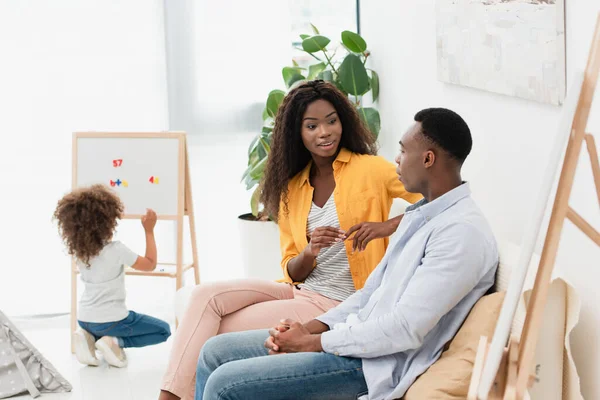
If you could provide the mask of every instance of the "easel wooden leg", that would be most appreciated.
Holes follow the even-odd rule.
[[[189,223],[189,227],[191,234],[192,247],[193,259],[193,265],[195,282],[196,286],[200,284],[200,274],[198,258],[197,252],[197,248],[194,217],[193,210],[188,217]]]
[[[77,324],[77,269],[75,260],[72,257],[71,268],[71,309],[70,318],[71,340],[70,338],[71,346],[71,353],[75,354],[75,348],[73,340],[73,333],[75,332]]]
[[[183,285],[183,244],[184,240],[183,229],[184,228],[183,223],[186,210],[186,177],[189,172],[187,170],[187,148],[185,136],[180,138],[179,145],[179,172],[178,213],[176,225],[177,234],[176,265],[176,291],[180,289]]]
[[[577,213],[570,207],[569,208],[567,214],[567,218],[581,230],[585,234],[599,246],[600,246],[600,233],[594,229],[592,225],[591,225],[582,217]]]
[[[591,134],[585,134],[585,139],[590,159],[599,205],[600,205],[600,164],[594,138]],[[592,240],[600,247],[600,233],[582,217],[570,207],[569,208],[567,214],[567,218]]]
[[[591,134],[587,133],[585,137],[587,147],[590,158],[593,175],[599,204],[600,206],[600,163],[594,138]]]
[[[575,130],[575,137],[569,142],[553,208],[545,241],[530,301],[527,310],[527,315],[522,334],[522,347],[519,356],[519,364],[520,368],[517,381],[517,399],[523,399],[529,378],[528,368],[532,365],[538,334],[541,324],[544,306],[547,297],[551,275],[556,258],[559,243],[564,223],[568,210],[568,203],[578,159],[582,143],[583,135]]]
[[[477,391],[483,369],[485,363],[485,359],[487,355],[488,343],[486,336],[481,336],[477,349],[470,385],[468,391],[467,400],[477,400]]]
[[[178,218],[176,223],[177,229],[176,259],[176,277],[175,275],[176,283],[176,293],[183,285],[183,217]],[[178,321],[176,318],[175,323],[176,329],[178,326]]]
[[[559,243],[565,219],[569,212],[569,200],[579,157],[584,139],[590,143],[585,134],[587,124],[600,69],[600,14],[597,19],[596,27],[592,42],[579,99],[574,117],[569,140],[554,203],[537,274],[527,311],[527,315],[521,337],[518,364],[519,368],[517,379],[517,399],[523,399],[528,384],[530,380],[530,369],[532,365],[545,304],[549,288],[551,275],[555,262]],[[571,212],[573,219],[577,219]]]
[[[508,358],[508,349],[505,348],[502,355],[499,367],[498,372],[495,379],[494,384],[489,394],[488,400],[501,400],[503,397],[506,391],[507,374],[508,374],[507,368]]]
[[[506,380],[505,387],[504,400],[517,400],[517,382],[518,364],[517,366],[519,349],[518,342],[512,339],[509,345],[507,361],[506,368]]]
[[[508,349],[505,348],[491,391],[488,395],[487,400],[503,400],[513,399],[510,396],[511,391],[507,389],[507,382],[510,376],[514,376],[515,384],[517,375],[516,362],[519,354],[512,349],[514,361],[512,365],[509,364],[509,353],[511,346],[518,351],[516,339],[512,338]],[[489,344],[486,337],[482,336],[478,345],[476,356],[474,363],[473,371],[468,392],[467,400],[478,400],[477,394],[489,348]],[[513,394],[516,391],[512,390]]]
[[[183,285],[183,217],[179,217],[177,220],[177,243],[176,266],[176,290],[179,290]]]
[[[189,227],[190,231],[192,252],[195,283],[197,286],[200,282],[200,274],[199,267],[197,246],[196,235],[196,230],[194,208],[192,194],[189,161],[187,146],[186,144],[186,209],[188,217]]]

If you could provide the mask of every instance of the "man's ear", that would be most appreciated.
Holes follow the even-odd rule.
[[[424,153],[424,167],[426,168],[430,168],[434,165],[436,158],[435,154],[433,151],[429,150]]]

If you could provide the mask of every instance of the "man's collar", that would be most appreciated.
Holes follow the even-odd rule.
[[[424,217],[428,221],[440,214],[450,207],[457,203],[459,201],[471,195],[470,186],[468,182],[462,182],[464,183],[430,202],[426,202],[426,199],[421,200],[421,205],[417,208]]]

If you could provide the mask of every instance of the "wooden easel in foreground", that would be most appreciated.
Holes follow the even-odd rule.
[[[520,400],[524,398],[527,388],[533,384],[533,363],[535,350],[556,256],[565,218],[568,219],[600,247],[600,233],[568,205],[578,161],[584,140],[589,153],[598,200],[600,205],[600,166],[594,138],[591,134],[585,132],[600,70],[600,14],[599,14],[580,93],[572,124],[555,199],[536,277],[528,307],[521,338],[512,337],[504,352],[492,389],[485,397],[478,396],[479,386],[489,346],[487,338],[481,336],[474,365],[468,396],[469,400],[499,399],[510,400]]]

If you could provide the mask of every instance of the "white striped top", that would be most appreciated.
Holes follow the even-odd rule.
[[[327,248],[321,249],[316,259],[316,266],[303,283],[298,286],[318,293],[334,300],[343,301],[348,297],[355,292],[355,289],[350,270],[344,242],[339,242]],[[312,203],[307,223],[307,235],[311,235],[315,228],[327,226],[340,228],[340,226],[333,194],[331,196],[322,208]]]

